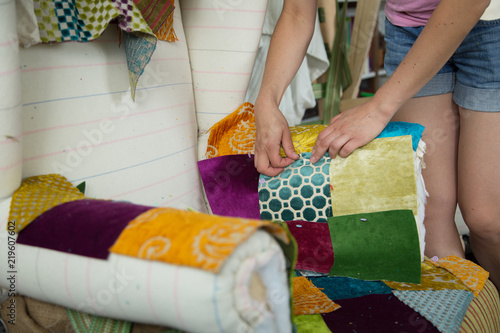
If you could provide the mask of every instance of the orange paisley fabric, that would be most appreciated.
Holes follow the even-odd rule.
[[[171,208],[156,208],[143,213],[129,223],[110,250],[114,253],[145,259],[162,261],[171,264],[189,266],[213,272],[218,272],[225,261],[231,254],[237,246],[247,239],[259,228],[264,228],[274,236],[288,244],[290,241],[284,229],[274,223],[258,220],[233,218],[185,211]]]

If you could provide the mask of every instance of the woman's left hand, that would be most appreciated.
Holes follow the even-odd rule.
[[[331,158],[335,158],[338,154],[341,157],[346,157],[356,149],[368,143],[380,134],[392,117],[392,113],[388,114],[378,109],[375,104],[371,100],[366,103],[355,107],[345,111],[331,119],[330,125],[319,134],[311,155],[311,162],[315,163],[328,151]]]

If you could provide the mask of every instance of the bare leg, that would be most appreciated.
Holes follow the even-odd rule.
[[[429,257],[435,256],[442,257],[450,255],[454,255],[464,258],[464,253],[461,241],[454,220],[457,203],[457,158],[459,123],[458,109],[452,98],[451,94],[414,98],[405,104],[391,120],[419,123],[425,127],[422,139],[427,144],[427,151],[424,156],[425,168],[422,172],[427,190],[429,194],[425,211],[426,243],[425,254]]]
[[[481,266],[490,272],[490,279],[500,290],[500,158],[500,113],[476,112],[460,108],[460,119],[461,123],[459,147],[458,174],[458,198],[462,213],[470,231],[471,246],[474,254]]]

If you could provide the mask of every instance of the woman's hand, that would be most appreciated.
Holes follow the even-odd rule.
[[[295,152],[290,133],[288,124],[284,116],[276,105],[268,105],[267,108],[256,103],[255,107],[256,129],[255,152],[255,158],[254,163],[256,168],[259,173],[269,176],[275,176],[282,172],[285,167],[291,164],[295,160],[299,158],[298,154]],[[279,153],[282,146],[287,157],[283,158]]]
[[[393,114],[392,112],[384,112],[378,108],[374,102],[371,100],[366,103],[355,107],[345,111],[331,119],[330,125],[319,134],[310,159],[312,163],[315,163],[328,151],[331,158],[335,158],[338,154],[341,157],[346,157],[356,149],[368,143],[380,134],[390,120]]]

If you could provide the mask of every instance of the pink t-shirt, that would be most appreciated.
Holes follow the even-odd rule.
[[[424,26],[427,22],[433,12],[441,0],[387,0],[385,8],[385,12],[386,16],[391,23],[398,26],[411,27]]]

